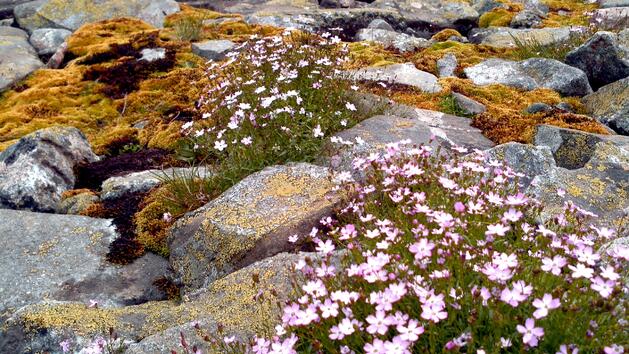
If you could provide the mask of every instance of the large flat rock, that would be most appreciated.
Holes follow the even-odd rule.
[[[334,185],[326,168],[303,163],[281,166],[268,167],[247,177],[206,205],[181,219],[173,226],[169,237],[170,261],[186,291],[191,291],[202,287],[223,276],[259,260],[269,257],[281,252],[296,249],[296,245],[289,242],[289,237],[295,234],[308,234],[321,218],[330,215],[338,197],[332,192]]]
[[[12,316],[0,330],[0,353],[23,353],[44,352],[52,354],[61,354],[60,342],[69,339],[78,345],[74,348],[76,352],[92,338],[106,333],[111,326],[126,340],[140,342],[131,346],[126,353],[167,353],[178,347],[180,330],[184,332],[189,343],[198,345],[206,352],[207,348],[195,333],[192,322],[197,321],[205,331],[215,330],[221,325],[225,335],[233,335],[243,342],[255,335],[264,335],[279,322],[280,308],[276,303],[287,301],[292,294],[291,277],[293,266],[298,261],[315,255],[307,254],[289,254],[283,253],[251,265],[214,282],[209,286],[184,299],[181,303],[170,301],[150,302],[145,304],[120,308],[87,308],[85,304],[73,302],[50,302],[26,307]]]
[[[586,28],[574,27],[546,28],[536,29],[519,29],[504,27],[491,27],[487,28],[482,28],[474,29],[469,36],[469,40],[473,43],[487,45],[502,48],[513,48],[517,47],[518,43],[526,44],[545,45],[555,45],[569,40],[571,36]]]
[[[6,26],[0,26],[0,93],[24,78],[34,71],[43,66],[35,50],[28,41],[28,34],[20,29]]]
[[[607,125],[619,134],[625,135],[629,135],[629,77],[601,87],[601,88],[594,93],[584,97],[583,101],[589,113],[602,123]]]
[[[179,4],[173,0],[121,0],[99,1],[69,0],[38,0],[19,5],[14,8],[15,17],[19,25],[30,32],[40,28],[63,28],[73,31],[85,24],[120,17],[136,17],[156,27],[163,27],[165,17],[180,10]]]
[[[45,300],[57,300],[78,301],[88,305],[90,300],[97,300],[101,306],[121,306],[140,303],[164,298],[164,294],[153,285],[153,281],[168,274],[168,263],[158,256],[150,255],[140,259],[130,266],[118,266],[107,263],[105,259],[111,242],[118,236],[110,220],[77,216],[46,214],[8,210],[0,210],[0,233],[3,247],[0,247],[0,320],[8,314],[24,306],[38,303]]]
[[[370,67],[349,71],[347,74],[350,79],[357,81],[371,81],[410,86],[418,89],[424,92],[431,93],[436,93],[442,90],[442,88],[438,81],[437,77],[430,73],[417,69],[413,63],[404,63],[402,64],[395,64],[379,67]]]

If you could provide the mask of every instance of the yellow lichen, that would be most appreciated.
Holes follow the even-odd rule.
[[[597,7],[596,3],[588,4],[581,0],[543,0],[543,3],[549,7],[549,13],[542,22],[542,27],[584,26],[588,26],[589,22],[590,14]]]
[[[494,9],[490,11],[483,14],[479,19],[479,27],[502,26],[508,27],[515,16],[518,12],[522,11],[524,7],[521,3],[514,3],[510,1],[506,0],[499,0],[499,2],[503,3],[503,6]]]
[[[413,62],[418,69],[437,74],[436,62],[447,54],[454,54],[458,62],[457,74],[461,74],[463,69],[470,66],[475,65],[488,58],[500,58],[506,56],[508,52],[508,49],[497,48],[490,46],[456,42],[454,40],[437,43],[426,49],[404,56],[405,61]]]
[[[353,69],[371,66],[383,66],[402,62],[401,56],[385,49],[385,48],[380,45],[374,43],[358,42],[349,43],[350,58],[350,62],[346,65],[346,69]]]
[[[164,186],[146,197],[139,207],[140,211],[135,214],[134,219],[135,228],[138,242],[143,245],[145,249],[166,257],[169,255],[169,250],[166,242],[167,230],[172,223],[164,219],[163,215],[171,210],[163,202],[164,197],[160,194],[165,193]]]
[[[445,41],[454,36],[457,37],[462,37],[462,36],[459,32],[454,29],[452,29],[448,28],[441,31],[432,36],[431,39],[437,41]]]

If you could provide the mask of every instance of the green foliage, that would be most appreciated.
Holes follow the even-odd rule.
[[[173,27],[176,35],[180,40],[185,41],[196,41],[202,38],[203,30],[203,18],[190,16],[191,17],[184,17],[174,23]]]
[[[452,94],[444,95],[439,102],[440,111],[447,114],[463,117],[467,117],[471,116],[459,106],[456,100]]]
[[[514,36],[512,36],[517,47],[510,53],[511,58],[517,60],[525,60],[531,58],[546,58],[558,60],[563,62],[567,54],[574,49],[586,42],[591,37],[592,32],[588,30],[581,32],[572,32],[568,40],[559,43],[547,44],[543,44],[533,38],[529,40],[522,40]]]

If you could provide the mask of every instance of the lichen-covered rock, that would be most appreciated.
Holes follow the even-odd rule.
[[[605,8],[597,9],[592,15],[590,19],[590,23],[598,28],[603,29],[609,29],[611,30],[621,28],[629,28],[629,4],[625,7],[619,7]]]
[[[599,121],[607,125],[619,134],[629,135],[629,77],[602,87],[594,93],[584,97],[583,101],[589,113],[593,115]]]
[[[477,44],[482,44],[502,48],[515,48],[518,42],[525,44],[529,43],[543,45],[554,45],[569,40],[575,33],[579,33],[584,28],[576,27],[545,28],[537,29],[520,29],[504,27],[491,27],[489,28],[480,28],[472,30],[468,37],[471,42]]]
[[[40,130],[26,136],[0,154],[0,208],[25,209],[36,211],[54,211],[64,192],[73,188],[75,183],[74,168],[79,164],[93,162],[98,159],[92,150],[84,135],[77,128],[61,127]]]
[[[378,81],[393,84],[398,84],[411,86],[419,89],[424,92],[433,93],[443,90],[438,81],[437,77],[430,73],[418,69],[411,63],[406,63],[402,64],[396,64],[379,67],[370,67],[347,72],[349,78],[358,81]]]
[[[531,182],[536,176],[545,174],[556,167],[556,165],[550,148],[543,146],[534,146],[526,144],[514,143],[507,143],[495,147],[485,152],[488,161],[495,160],[504,163],[515,171],[524,175],[519,179],[519,183],[525,188],[529,186]]]
[[[228,40],[208,40],[203,42],[193,43],[192,46],[192,52],[206,59],[211,60],[221,60],[226,57],[227,54],[235,49],[237,45],[233,42]]]
[[[88,191],[84,191],[75,195],[70,196],[61,200],[58,205],[56,209],[56,213],[63,214],[79,215],[86,210],[92,205],[100,201],[100,198],[94,192]]]
[[[122,176],[112,177],[104,181],[101,188],[101,200],[107,200],[116,199],[122,197],[127,194],[147,192],[161,184],[165,181],[180,178],[190,179],[199,178],[203,179],[208,178],[211,174],[210,169],[203,167],[195,168],[170,168],[163,170],[150,170],[132,173]]]
[[[584,44],[573,50],[566,55],[566,63],[580,69],[586,73],[592,87],[596,89],[629,76],[629,48],[628,44],[620,42],[617,34],[611,32],[599,31]]]
[[[425,39],[412,36],[402,33],[381,29],[364,28],[358,31],[356,38],[357,41],[365,41],[374,42],[380,44],[386,48],[394,49],[402,53],[413,52],[418,49],[429,47],[432,43],[431,41]]]
[[[209,203],[179,220],[172,228],[169,236],[170,260],[186,291],[197,289],[210,283],[223,276],[257,261],[299,247],[289,241],[290,235],[307,233],[316,225],[321,218],[331,214],[333,206],[338,202],[338,197],[333,191],[334,184],[327,169],[309,164],[300,163],[283,166],[268,167],[247,177]]]
[[[447,77],[452,77],[456,76],[455,71],[458,65],[458,62],[456,57],[453,53],[449,53],[437,61],[437,65],[438,75],[440,78]]]
[[[31,1],[32,0],[0,0],[0,19],[11,18],[12,18],[13,12],[13,8],[18,5],[24,3]]]
[[[580,70],[553,59],[533,58],[518,62],[500,59],[488,59],[474,66],[464,69],[465,74],[477,85],[501,84],[525,90],[532,90],[538,88],[547,88],[552,89],[565,96],[583,96],[591,93],[592,89],[584,72]]]
[[[68,0],[38,0],[19,5],[14,8],[15,17],[19,25],[30,32],[40,28],[62,28],[74,31],[85,24],[120,17],[136,17],[156,27],[163,27],[166,16],[177,12],[181,9],[175,0],[122,0],[100,1]]]
[[[606,144],[629,151],[629,138],[623,136],[613,135],[601,135],[588,133],[572,129],[561,128],[548,125],[538,125],[534,140],[534,144],[540,146],[545,146],[550,148],[553,155],[558,166],[568,169],[579,169],[591,162],[594,157],[601,161],[608,161],[597,154],[599,144]],[[610,156],[612,162],[621,160],[614,160],[613,156]],[[615,157],[622,157],[622,153]]]
[[[453,92],[452,95],[457,105],[465,114],[470,115],[475,115],[483,113],[488,109],[482,104],[459,93]]]
[[[33,31],[29,39],[29,41],[37,51],[39,55],[53,55],[58,49],[72,33],[71,31],[65,29],[47,28],[41,28]]]
[[[601,8],[626,7],[629,6],[629,0],[598,0],[598,3]]]
[[[532,9],[526,9],[522,11],[515,15],[511,21],[510,26],[512,28],[532,28],[540,25],[545,15],[540,11]]]
[[[145,304],[120,308],[90,308],[80,303],[45,303],[24,308],[11,317],[0,330],[0,353],[47,352],[53,354],[61,354],[60,342],[66,339],[84,345],[89,338],[106,333],[109,328],[114,328],[124,340],[142,341],[130,347],[126,353],[164,353],[177,348],[179,330],[183,330],[189,343],[202,345],[203,340],[195,335],[190,322],[198,321],[202,329],[209,331],[215,330],[221,325],[225,335],[235,335],[240,340],[246,340],[255,335],[264,335],[279,322],[280,310],[276,303],[287,301],[292,294],[291,277],[293,266],[300,260],[317,257],[313,254],[291,254],[283,253],[258,262],[216,281],[209,286],[190,296],[184,296],[182,304],[171,301],[150,302]]]
[[[5,26],[0,26],[0,92],[27,76],[34,71],[43,66],[43,64],[39,59],[36,52],[28,41],[28,36],[26,32],[16,28]]]
[[[119,266],[106,263],[106,257],[110,243],[118,236],[110,219],[96,219],[80,216],[46,214],[8,210],[0,210],[0,231],[3,245],[0,249],[0,315],[14,311],[23,306],[38,303],[44,300],[78,301],[88,304],[91,299],[98,301],[101,306],[121,306],[163,299],[165,295],[152,284],[157,278],[168,275],[168,262],[163,258],[153,255],[148,255],[127,266]]]
[[[356,0],[320,0],[319,3],[322,7],[333,8],[350,8],[355,6],[356,4]]]

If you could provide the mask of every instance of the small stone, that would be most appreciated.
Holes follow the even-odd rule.
[[[480,114],[486,112],[486,106],[478,102],[459,93],[453,92],[452,96],[458,106],[465,114],[470,115],[475,115]]]
[[[367,28],[374,29],[378,29],[390,31],[395,31],[394,29],[389,23],[382,19],[373,19],[375,20],[371,21]]]
[[[39,55],[50,55],[54,54],[61,45],[65,42],[66,38],[70,36],[72,32],[64,29],[45,28],[41,29],[38,29],[32,32],[29,41],[37,51]]]
[[[510,24],[510,27],[515,28],[531,28],[539,26],[542,22],[544,15],[540,12],[536,10],[523,10],[514,16]]]
[[[405,63],[403,64],[396,64],[380,67],[371,67],[355,70],[348,72],[349,77],[356,81],[376,81],[385,82],[391,84],[397,84],[411,86],[419,89],[424,92],[433,93],[441,92],[442,88],[439,84],[437,77],[427,72],[419,70],[411,63]]]
[[[78,129],[67,127],[54,127],[40,130],[26,136],[0,154],[0,208],[25,209],[29,210],[50,212],[55,210],[64,192],[73,188],[76,180],[74,172],[75,167],[83,163],[95,162],[99,159],[92,151],[88,141]]]
[[[206,59],[211,60],[218,61],[224,59],[229,52],[235,49],[237,43],[227,40],[209,40],[192,44],[192,52]]]
[[[569,103],[565,102],[561,102],[557,104],[556,103],[555,108],[566,112],[573,113],[574,113],[574,107]]]
[[[551,112],[553,109],[553,107],[547,104],[539,102],[537,102],[530,105],[526,108],[525,113],[532,114],[545,112]]]
[[[64,214],[79,215],[86,210],[92,205],[100,201],[100,199],[95,193],[91,192],[85,192],[66,198],[61,201],[57,207],[56,212],[60,214]]]
[[[43,65],[34,49],[28,41],[28,34],[20,29],[4,26],[0,26],[0,93],[24,78],[34,71],[42,67]]]
[[[164,48],[145,48],[140,52],[142,56],[141,56],[139,60],[141,61],[145,61],[152,62],[157,60],[161,60],[166,58],[166,49]]]
[[[458,65],[457,59],[455,55],[451,53],[449,53],[437,61],[437,66],[438,74],[440,78],[447,77],[455,77],[455,71]]]
[[[350,8],[355,6],[357,1],[353,0],[320,0],[319,5],[325,8]]]

